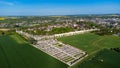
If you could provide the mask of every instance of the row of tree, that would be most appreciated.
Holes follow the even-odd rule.
[[[69,27],[61,27],[59,28],[53,28],[53,29],[49,31],[43,30],[38,30],[40,29],[36,30],[25,30],[25,32],[35,35],[50,35],[63,33],[69,32],[75,30],[73,28]]]
[[[112,28],[106,28],[102,27],[104,28],[99,28],[101,29],[97,31],[93,31],[93,33],[100,35],[111,35],[120,33],[120,29]]]
[[[111,50],[113,50],[119,53],[120,53],[120,48],[111,48]]]

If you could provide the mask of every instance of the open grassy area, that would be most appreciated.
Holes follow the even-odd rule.
[[[116,52],[111,50],[106,49],[104,50],[103,50],[98,53],[94,56],[88,60],[87,60],[80,64],[78,68],[120,68],[119,62],[120,64],[120,54]]]
[[[70,36],[58,38],[59,41],[61,41],[66,44],[69,44],[80,49],[85,51],[89,54],[93,53],[94,52],[100,50],[98,49],[111,48],[116,47],[120,47],[120,38],[115,36],[110,35],[102,36],[97,35],[92,33],[85,33],[87,34],[82,34]]]
[[[20,36],[15,34],[16,35],[8,35],[0,36],[0,68],[66,68],[69,67],[65,64],[46,54],[37,49],[30,45]],[[69,44],[80,49],[86,51],[90,56],[93,53],[97,52],[99,50],[106,48],[111,48],[120,47],[120,38],[118,37],[112,36],[110,35],[106,36],[102,36],[96,35],[92,33],[85,33],[87,34],[83,34],[71,36],[59,38],[57,39],[67,44]],[[81,68],[100,68],[119,68],[120,66],[117,64],[120,63],[120,55],[118,53],[108,50],[103,50],[98,53],[94,55],[92,55],[92,58],[89,58],[83,62],[82,63],[75,66]],[[77,67],[72,67],[72,68],[76,68]]]
[[[8,35],[4,36],[0,36],[0,68],[67,68],[67,65],[63,63],[48,55],[33,47],[27,43],[18,35]]]
[[[77,64],[74,66],[70,68],[78,68],[78,64],[79,65],[85,61],[96,55],[97,53],[103,49],[107,49],[111,48],[120,47],[120,37],[113,36],[111,35],[101,36],[91,33],[84,33],[86,34],[82,34],[70,36],[58,38],[59,41],[61,41],[66,44],[69,44],[82,50],[86,51],[88,55],[88,57],[87,57]],[[107,59],[113,59],[109,61],[115,60],[113,61],[115,61],[115,64],[118,60],[119,59],[109,58]],[[102,67],[98,67],[100,66],[99,63],[97,68],[104,68]],[[94,65],[95,63],[96,65],[95,61],[94,63],[90,63]],[[108,56],[106,57],[111,57],[107,54]],[[83,67],[83,68],[87,68],[88,67]],[[90,67],[92,68],[94,68],[94,67]],[[81,68],[80,66],[79,68]],[[107,64],[107,61],[106,62]],[[89,67],[88,65],[89,68],[91,68]]]

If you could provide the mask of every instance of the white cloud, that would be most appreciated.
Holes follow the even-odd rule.
[[[15,4],[11,2],[1,1],[0,0],[0,4],[12,6]]]

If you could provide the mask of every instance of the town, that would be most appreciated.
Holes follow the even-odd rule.
[[[120,0],[0,0],[0,68],[120,68],[120,6]]]
[[[104,37],[108,36],[108,37],[112,38],[112,36],[118,38],[120,37],[120,16],[119,14],[115,15],[113,14],[109,14],[111,15],[88,15],[78,16],[80,15],[74,16],[51,16],[22,16],[16,17],[18,16],[12,17],[0,17],[0,36],[3,37],[9,36],[12,38],[17,40],[17,38],[22,40],[21,42],[23,43],[23,39],[22,41],[23,38],[25,42],[25,45],[30,46],[32,46],[32,48],[35,48],[50,56],[56,60],[56,59],[65,64],[69,67],[79,66],[78,64],[84,60],[89,57],[93,54],[94,55],[100,51],[100,54],[105,48],[105,52],[107,47],[110,51],[110,49],[114,51],[119,51],[119,48],[117,44],[116,43],[117,48],[113,46],[113,42],[110,46],[109,40],[107,41],[108,46],[105,45],[106,46],[99,45],[102,43],[97,43],[97,42],[102,41],[100,40],[104,41]],[[100,58],[100,62],[102,62],[105,60],[101,59]],[[114,42],[116,42],[117,40],[113,38]],[[102,44],[104,45],[107,42],[104,42]],[[93,59],[89,58],[91,59],[87,59],[92,61]],[[66,38],[70,38],[70,41],[69,39],[67,40]],[[119,42],[119,38],[118,40],[118,42]],[[85,60],[84,64],[86,62]],[[102,39],[100,38],[103,37]],[[90,46],[93,45],[92,47]],[[90,51],[88,50],[91,49]],[[46,62],[48,61],[43,61]],[[94,42],[95,40],[96,42]],[[82,46],[81,44],[82,42]],[[22,43],[21,45],[23,45]],[[79,45],[80,43],[80,47]],[[108,47],[112,47],[110,48]],[[86,36],[87,35],[89,36]],[[79,41],[80,40],[82,41]],[[66,41],[68,42],[65,42]],[[87,43],[89,44],[86,44]]]

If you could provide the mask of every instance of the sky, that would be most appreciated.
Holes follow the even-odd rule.
[[[0,15],[22,15],[20,16],[25,15],[31,15],[29,16],[35,15],[39,16],[39,15],[43,16],[41,15],[67,15],[82,14],[107,14],[116,13],[120,13],[120,0],[0,0]]]

